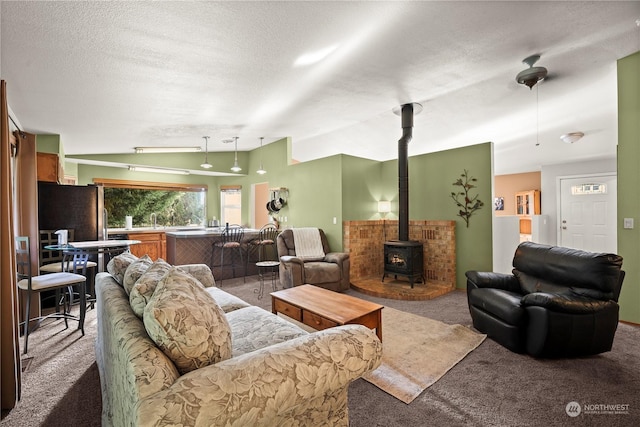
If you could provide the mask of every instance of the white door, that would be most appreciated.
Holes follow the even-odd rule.
[[[595,252],[617,253],[617,231],[616,227],[617,209],[617,175],[599,175],[576,178],[560,178],[560,184],[559,245],[579,249]]]

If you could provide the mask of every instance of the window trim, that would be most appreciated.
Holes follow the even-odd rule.
[[[101,185],[107,188],[127,188],[134,189],[157,190],[173,191],[194,192],[199,192],[208,191],[208,186],[205,184],[192,184],[178,183],[154,182],[131,180],[112,179],[100,178],[94,178],[93,183],[97,185]]]

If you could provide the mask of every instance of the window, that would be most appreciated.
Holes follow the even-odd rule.
[[[222,187],[220,193],[221,219],[221,225],[231,224],[241,225],[241,187],[237,186],[228,186],[226,187]]]
[[[607,194],[607,187],[605,183],[591,183],[587,184],[576,185],[571,187],[571,191],[572,195],[580,195],[603,194]]]
[[[94,183],[104,185],[104,205],[108,215],[108,227],[117,228],[125,226],[125,217],[130,214],[133,218],[133,227],[153,226],[152,214],[155,214],[157,227],[168,227],[203,226],[206,222],[206,186],[165,183],[156,183],[135,181],[94,179]]]

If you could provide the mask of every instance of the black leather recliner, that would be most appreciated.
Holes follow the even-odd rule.
[[[561,357],[593,355],[611,350],[618,323],[619,310],[618,299],[625,272],[621,270],[623,258],[617,254],[598,253],[528,242],[523,242],[517,247],[513,261],[513,274],[466,271],[468,304],[474,327],[513,352],[526,353],[536,357]]]

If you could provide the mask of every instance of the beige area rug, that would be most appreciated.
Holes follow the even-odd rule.
[[[442,322],[391,308],[386,307],[382,310],[383,352],[382,363],[377,369],[362,378],[405,403],[410,403],[426,389],[437,381],[467,355],[481,344],[487,337],[459,324],[450,325]],[[278,315],[310,332],[314,332],[314,329],[279,312]]]
[[[410,403],[427,388],[433,384],[485,340],[486,335],[477,333],[462,325],[450,325],[434,320],[386,307],[382,310],[383,323],[383,353],[382,364],[374,371],[364,376],[364,379],[405,403]]]

